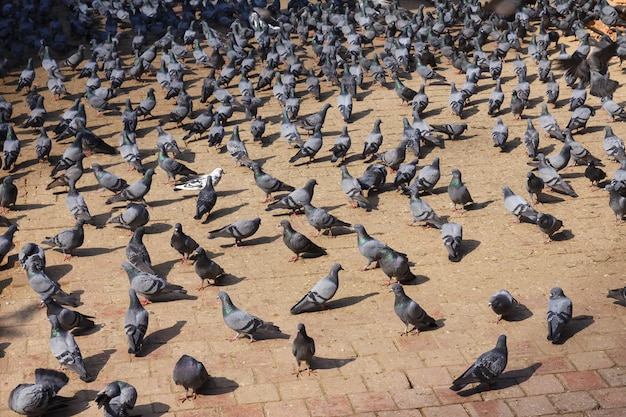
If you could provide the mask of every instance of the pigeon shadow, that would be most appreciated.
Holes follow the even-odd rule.
[[[469,389],[457,393],[459,396],[466,397],[482,392],[492,390],[492,391],[506,389],[520,384],[530,379],[532,376],[542,365],[541,363],[536,363],[525,368],[504,372],[496,379],[490,382],[490,384],[481,383]]]
[[[368,116],[373,110],[374,109],[368,109],[355,113],[353,113],[348,121],[348,123],[352,123]]]
[[[112,212],[110,211],[108,212],[103,213],[93,216],[92,215],[93,223],[93,224],[97,229],[101,229],[105,227],[109,220],[112,216]]]
[[[226,273],[221,276],[218,279],[215,285],[216,286],[227,286],[234,285],[246,279],[246,277],[239,277],[229,273]]]
[[[96,324],[96,325],[90,328],[83,329],[77,328],[76,328],[72,330],[72,334],[77,337],[90,335],[96,333],[101,330],[105,326],[102,324]]]
[[[509,153],[511,152],[522,144],[522,140],[518,137],[516,137],[510,141],[507,142],[503,145],[502,150],[505,153]]]
[[[241,247],[252,246],[263,244],[268,244],[273,242],[282,237],[282,234],[276,234],[278,235],[270,236],[265,236],[246,240],[241,242],[239,246]],[[232,245],[221,245],[221,247],[231,247],[234,245],[230,244]]]
[[[153,265],[152,267],[154,271],[155,271],[157,275],[163,278],[167,278],[168,275],[172,270],[174,266],[175,265],[181,261],[179,259],[175,259],[169,261],[163,262],[157,265]]]
[[[14,278],[6,278],[8,279],[1,280],[0,283],[0,294],[2,294],[3,290],[9,286],[12,283],[13,279]]]
[[[247,192],[250,190],[242,189],[238,189],[236,190],[231,190],[217,191],[218,198],[219,197],[224,197],[238,194],[243,192]],[[243,205],[248,205],[246,204],[245,204]]]
[[[93,401],[97,394],[97,391],[93,390],[80,390],[75,393],[73,397],[67,397],[59,396],[66,399],[67,407],[62,407],[59,410],[44,414],[50,417],[68,417],[81,414],[90,407],[89,403]]]
[[[340,226],[336,226],[332,228],[332,234],[330,233],[330,229],[328,229],[321,233],[321,235],[330,237],[334,237],[351,234],[356,233],[349,227]]]
[[[146,234],[157,234],[165,232],[169,230],[173,227],[171,224],[156,222],[158,223],[152,223],[146,226]]]
[[[145,337],[142,350],[138,356],[143,357],[147,356],[155,351],[163,345],[167,344],[168,341],[180,334],[182,327],[188,322],[184,320],[180,320],[170,327],[161,329],[154,332],[150,333]]]
[[[550,204],[559,203],[564,201],[566,200],[562,198],[554,195],[541,192],[537,197],[540,203],[545,204]]]
[[[575,236],[571,230],[570,229],[567,229],[563,230],[558,233],[556,233],[551,236],[551,240],[556,241],[565,241],[573,239]]]
[[[5,351],[11,343],[9,342],[4,342],[0,343],[0,358],[4,357],[5,355]]]
[[[523,303],[518,303],[516,307],[506,316],[501,318],[503,320],[511,322],[516,322],[525,320],[533,316],[533,314]]]
[[[561,337],[556,344],[562,344],[575,335],[585,329],[591,325],[595,322],[594,317],[589,315],[581,315],[572,318],[570,322],[566,325],[561,335]]]
[[[166,404],[158,402],[136,406],[133,409],[131,414],[134,416],[149,416],[156,417],[164,415],[168,413],[170,409],[170,406]]]
[[[147,204],[151,207],[159,207],[174,203],[194,197],[197,197],[197,195],[189,194],[191,195],[180,195],[180,197],[175,199],[168,199],[153,201],[152,201]],[[119,207],[122,208],[126,208],[126,206],[122,206],[124,207]]]
[[[116,352],[116,349],[110,349],[104,350],[102,352],[84,359],[85,367],[94,378],[95,379],[106,364],[109,360],[112,354]]]
[[[125,248],[125,246],[118,246],[120,247],[110,248],[80,248],[75,252],[77,252],[75,256],[82,256],[80,257],[89,256],[96,256],[113,252],[117,250]]]
[[[342,367],[355,360],[357,358],[326,358],[314,356],[311,361],[311,365],[312,369],[337,369]]]
[[[270,330],[258,329],[254,334],[254,338],[256,341],[276,339],[289,339],[291,335],[284,333],[280,330],[276,331],[277,330]],[[271,323],[265,322],[269,324]]]
[[[549,155],[551,153],[555,151],[556,145],[553,143],[539,149],[538,150],[537,152],[545,155]],[[534,158],[533,157],[533,161],[535,161],[538,159]],[[535,169],[536,171],[536,166]]]
[[[461,255],[463,259],[465,257],[475,250],[480,246],[481,242],[476,240],[470,239],[464,239],[461,243]]]
[[[347,307],[354,305],[366,299],[376,295],[381,294],[378,292],[374,292],[366,294],[359,296],[351,296],[329,301],[325,305],[327,309],[335,309]]]
[[[13,210],[25,211],[29,211],[48,207],[50,205],[44,204],[26,204],[22,205],[16,205]]]
[[[423,275],[415,275],[415,278],[409,281],[400,283],[403,285],[419,285],[427,282],[430,280],[427,276]],[[410,263],[411,267],[412,266],[416,265],[414,263]]]
[[[57,282],[64,276],[70,272],[74,267],[70,264],[60,264],[56,265],[46,266],[45,271],[48,276],[55,282]]]
[[[235,391],[239,386],[239,384],[233,380],[223,377],[213,377],[195,391],[199,394],[208,396],[213,395],[219,395],[229,393]]]
[[[209,218],[213,218],[211,220],[218,218],[224,217],[231,214],[248,205],[248,203],[244,203],[233,206],[222,208],[219,209],[211,212],[207,218],[202,224],[210,222]]]

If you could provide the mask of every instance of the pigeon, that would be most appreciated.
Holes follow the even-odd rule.
[[[320,129],[321,125],[314,129],[313,134],[300,148],[296,154],[288,160],[291,163],[293,163],[304,157],[308,157],[309,159],[307,163],[310,163],[314,161],[316,155],[322,147],[323,143],[323,138],[322,133]]]
[[[379,250],[378,255],[379,257],[378,262],[383,272],[388,277],[387,285],[390,285],[392,278],[396,278],[399,283],[409,283],[417,277],[411,272],[408,257],[406,254],[398,252],[386,245]]]
[[[85,382],[91,382],[95,380],[95,377],[89,374],[85,367],[81,352],[72,334],[62,328],[57,317],[53,315],[49,317],[51,325],[51,332],[49,344],[52,353],[56,358],[61,366],[74,372]]]
[[[25,262],[25,268],[29,284],[33,290],[33,291],[37,293],[42,303],[51,298],[63,305],[69,305],[73,307],[77,307],[77,303],[70,295],[63,291],[59,285],[48,277],[44,271],[44,261],[37,255],[31,255]]]
[[[66,197],[66,206],[68,210],[73,216],[77,220],[81,220],[85,222],[83,223],[94,225],[94,221],[89,211],[89,209],[82,195],[77,192],[75,185],[75,181],[71,178],[68,183],[69,188],[68,193]]]
[[[84,241],[84,233],[83,226],[85,222],[83,219],[77,219],[74,227],[70,229],[64,229],[52,237],[48,237],[40,243],[47,245],[60,248],[64,255],[64,261],[69,259],[73,256],[75,250],[83,245]]]
[[[67,398],[57,397],[57,393],[68,383],[69,379],[64,373],[49,369],[37,368],[35,371],[35,384],[30,384],[22,383],[18,385],[11,391],[8,401],[8,407],[13,411],[21,415],[34,416],[43,415],[56,410],[67,407]]]
[[[459,140],[468,127],[467,123],[447,123],[449,124],[437,125],[431,125],[432,130],[447,135],[447,139],[452,140]]]
[[[289,117],[286,110],[283,110],[282,115],[282,122],[280,127],[280,131],[281,135],[290,147],[293,143],[301,148],[304,144],[301,138],[301,136],[297,129],[296,125],[290,121]]]
[[[164,131],[161,126],[156,126],[158,135],[157,136],[157,148],[160,150],[164,150],[167,157],[167,153],[172,153],[174,158],[178,157],[181,153],[180,149],[174,137],[170,134]]]
[[[474,202],[470,194],[468,189],[462,181],[461,176],[461,171],[455,168],[451,172],[453,178],[452,179],[448,187],[448,194],[454,206],[453,211],[457,211],[456,210],[457,203],[461,205],[461,212],[464,213],[466,204]]]
[[[146,299],[141,302],[145,305],[149,302],[166,301],[182,298],[186,293],[182,286],[173,284],[156,275],[143,272],[137,269],[128,262],[122,262],[122,268],[127,272],[130,283],[130,287],[136,291],[140,295]]]
[[[381,119],[376,119],[372,131],[366,136],[365,141],[364,148],[361,156],[365,159],[369,156],[375,157],[383,141],[383,136],[380,129]]]
[[[115,193],[117,193],[128,187],[127,181],[110,172],[105,170],[97,163],[93,163],[91,167],[94,173],[96,180],[101,187],[98,191],[102,191],[106,189]]]
[[[457,116],[461,118],[463,117],[463,112],[466,99],[465,98],[462,92],[458,91],[454,82],[450,82],[451,87],[451,91],[448,98],[449,104],[452,114]]]
[[[283,242],[295,255],[290,260],[290,262],[295,262],[299,259],[301,254],[305,255],[307,257],[319,257],[327,254],[326,250],[313,242],[303,234],[294,230],[291,224],[288,220],[281,220],[280,225],[283,229]]]
[[[418,173],[416,178],[411,186],[407,188],[416,188],[419,192],[426,191],[433,194],[434,185],[435,186],[439,180],[441,175],[439,165],[440,161],[440,157],[435,157],[431,165],[424,166]]]
[[[6,138],[3,145],[4,163],[2,169],[6,171],[13,170],[20,153],[21,145],[19,140],[15,134],[13,128],[10,124],[7,131]]]
[[[256,341],[255,336],[258,332],[263,331],[274,333],[279,333],[280,329],[271,322],[265,322],[259,318],[247,312],[236,307],[232,302],[228,294],[223,291],[219,291],[218,296],[222,304],[222,313],[224,321],[228,327],[235,331],[236,335],[230,340],[233,341],[239,338],[242,334],[250,339],[251,343]]]
[[[17,186],[14,183],[14,178],[11,174],[2,179],[2,184],[0,187],[0,212],[5,213],[10,209],[8,208],[14,207],[17,200],[18,190]]]
[[[314,132],[319,125],[320,130],[324,123],[328,109],[333,106],[327,102],[318,112],[299,118],[295,124],[299,127],[310,132]]]
[[[620,302],[626,302],[626,287],[622,287],[624,288],[619,288],[610,290],[608,291],[607,298],[612,298],[617,300]]]
[[[307,371],[310,375],[312,371],[311,362],[315,352],[315,344],[314,339],[307,335],[305,325],[300,322],[297,326],[297,334],[292,344],[292,354],[294,355],[296,362],[296,376],[298,377],[302,372]],[[305,362],[307,368],[303,370],[301,368],[301,362]]]
[[[537,157],[539,161],[537,176],[541,178],[548,187],[557,192],[565,194],[573,197],[577,197],[577,195],[573,189],[568,183],[564,181],[555,168],[554,168],[547,163],[543,154],[539,153]]]
[[[131,238],[125,249],[126,256],[129,262],[136,268],[143,272],[151,274],[155,274],[154,270],[153,270],[150,256],[143,242],[143,238],[145,231],[144,225],[135,228]]]
[[[507,126],[503,122],[501,118],[497,118],[496,125],[492,129],[491,135],[493,142],[493,147],[499,147],[502,152],[503,150],[509,135],[509,131]]]
[[[459,262],[463,256],[460,252],[462,241],[462,225],[452,222],[447,222],[449,223],[444,223],[441,227],[441,236],[444,246],[448,253],[448,259],[453,262]]]
[[[150,215],[145,205],[134,203],[129,203],[124,211],[119,215],[110,219],[108,223],[118,224],[133,231],[138,227],[146,225],[150,219]]]
[[[621,120],[626,120],[626,110],[619,105],[613,101],[611,97],[606,96],[601,98],[602,105],[602,109],[606,111],[608,115],[610,121],[615,121],[616,118],[619,118]]]
[[[261,219],[257,217],[251,220],[240,220],[218,229],[213,230],[209,232],[208,238],[212,239],[220,237],[229,238],[234,238],[235,240],[234,246],[238,247],[242,245],[242,240],[252,236],[257,232],[261,223]]]
[[[445,77],[439,74],[421,61],[421,59],[417,58],[416,63],[416,70],[422,79],[425,85],[429,80],[435,80],[439,82],[446,83],[447,81]]]
[[[340,168],[342,172],[342,179],[341,184],[342,190],[354,208],[359,207],[369,209],[369,202],[363,194],[363,190],[359,180],[351,176],[347,169],[347,166],[342,164]]]
[[[539,134],[532,123],[532,119],[528,117],[527,122],[527,128],[524,134],[524,139],[523,137],[525,147],[529,158],[535,158],[537,154],[537,151],[539,143]]]
[[[401,99],[403,104],[408,104],[409,102],[413,102],[414,98],[418,93],[414,90],[410,88],[405,86],[400,79],[396,76],[394,77],[395,89],[397,96]]]
[[[178,184],[174,188],[175,191],[185,190],[186,191],[198,191],[204,188],[207,182],[207,181],[211,181],[214,188],[218,184],[222,177],[226,172],[220,167],[214,169],[211,173],[193,176],[184,179]]]
[[[141,174],[145,174],[146,170],[143,165],[141,155],[138,147],[134,140],[131,137],[132,133],[130,134],[124,130],[120,133],[120,154],[126,163],[127,165],[127,171],[135,170]]]
[[[185,389],[185,396],[179,399],[183,402],[190,398],[196,399],[197,395],[197,390],[211,379],[203,363],[188,355],[182,355],[175,365],[173,371],[173,379],[175,384],[183,386]],[[191,395],[188,393],[191,388]]]
[[[386,181],[387,171],[384,165],[380,164],[369,164],[366,168],[362,176],[357,178],[357,180],[360,185],[362,190],[365,191],[371,192],[374,190],[378,191],[382,189]]]
[[[265,194],[266,198],[260,202],[266,203],[272,200],[271,194],[274,192],[285,191],[291,192],[296,189],[292,186],[284,183],[278,179],[269,174],[265,173],[262,169],[260,164],[256,162],[252,162],[251,169],[253,170],[255,183]]]
[[[492,116],[496,115],[500,110],[500,108],[504,100],[504,94],[502,91],[500,78],[497,78],[496,83],[495,89],[491,94],[488,100],[488,115]]]
[[[13,241],[15,232],[18,230],[18,226],[15,224],[11,224],[8,228],[4,234],[0,235],[0,265],[5,257],[14,246],[15,246]]]
[[[381,153],[376,155],[376,160],[379,160],[382,164],[386,166],[394,173],[404,161],[406,157],[406,149],[408,145],[408,141],[406,139],[402,139],[397,146],[397,147]]]
[[[308,68],[308,75],[305,81],[305,85],[307,90],[316,100],[320,100],[320,82],[319,78],[315,75],[314,68]]]
[[[78,331],[91,329],[95,327],[95,324],[93,320],[94,316],[88,316],[66,308],[52,299],[51,297],[43,301],[47,308],[47,316],[49,317],[53,315],[57,317],[60,327],[67,331],[77,329]]]
[[[203,189],[201,189],[197,197],[196,204],[196,213],[194,217],[195,220],[199,220],[206,214],[210,215],[210,213],[217,201],[217,193],[213,186],[212,181],[207,181]]]
[[[185,165],[168,156],[167,151],[165,147],[161,147],[159,151],[157,160],[160,168],[165,171],[167,176],[167,180],[165,184],[170,184],[170,181],[174,181],[174,185],[176,182],[176,176],[180,175],[184,177],[189,177],[193,175],[198,175],[198,173]]]
[[[357,234],[357,241],[359,253],[367,259],[368,263],[360,270],[364,271],[368,269],[373,262],[379,263],[382,249],[391,249],[384,243],[370,236],[362,224],[354,224],[353,229]]]
[[[125,130],[132,132],[136,132],[135,131],[137,127],[138,119],[137,111],[133,109],[130,98],[126,98],[125,109],[122,113],[122,122]]]
[[[601,160],[593,155],[582,145],[578,142],[574,140],[571,133],[568,129],[564,129],[565,143],[570,145],[570,157],[574,164],[579,165],[585,165],[589,162],[594,162],[595,164],[602,165]]]
[[[139,300],[135,289],[131,288],[129,290],[130,304],[128,309],[125,314],[124,323],[124,330],[127,336],[128,348],[128,353],[137,356],[140,354],[143,346],[143,342],[147,331],[149,320],[149,314],[145,309]]]
[[[24,122],[23,127],[26,128],[30,127],[39,128],[43,126],[47,112],[44,106],[44,97],[39,95],[35,108],[32,109],[29,115],[27,120]]]
[[[589,161],[585,170],[584,174],[586,178],[590,180],[592,186],[597,188],[599,186],[599,182],[606,178],[606,172],[600,168],[596,167],[595,161]]]
[[[617,160],[624,158],[625,148],[623,140],[615,134],[610,126],[605,126],[605,136],[603,140],[603,147],[606,153],[607,157]]]
[[[139,103],[135,109],[138,117],[143,116],[145,121],[146,116],[152,116],[151,112],[156,106],[156,99],[154,93],[154,89],[149,87],[146,98]]]
[[[526,181],[525,185],[532,205],[539,202],[539,197],[544,187],[544,182],[541,178],[536,176],[533,172],[528,172],[526,175]]]
[[[406,294],[402,285],[398,283],[394,283],[388,292],[393,292],[395,296],[394,307],[395,313],[405,326],[404,330],[400,335],[409,335],[414,329],[418,335],[421,328],[437,328],[438,326],[437,322],[423,310],[421,306],[409,297]],[[414,327],[409,331],[409,325]]]
[[[191,237],[185,234],[183,231],[182,225],[176,222],[173,233],[170,239],[170,246],[180,253],[182,257],[181,263],[183,263],[188,259],[189,255],[193,253],[200,245]]]
[[[306,312],[311,312],[326,308],[326,303],[335,295],[339,284],[338,279],[338,272],[343,269],[340,263],[336,263],[331,266],[329,274],[316,283],[304,297],[290,309],[290,314],[300,314]]]
[[[562,221],[557,219],[552,215],[541,212],[537,214],[537,226],[539,227],[540,231],[547,235],[547,243],[551,242],[551,236],[559,230],[563,225]]]
[[[128,411],[134,408],[137,398],[137,390],[130,384],[123,381],[113,381],[96,394],[95,402],[97,403],[99,409],[104,406],[104,413],[105,417],[122,417],[128,415]]]
[[[498,377],[503,372],[506,367],[508,359],[508,352],[506,344],[506,335],[500,335],[495,348],[480,355],[474,363],[459,377],[454,380],[450,389],[458,392],[468,384],[477,382],[486,384],[488,388],[494,379]]]
[[[283,198],[268,205],[266,211],[270,211],[276,209],[288,209],[295,213],[298,209],[302,208],[304,204],[308,203],[313,199],[314,189],[317,184],[316,179],[309,179],[304,186],[304,187],[296,189]]]
[[[338,97],[337,107],[340,112],[342,116],[343,121],[347,123],[351,122],[352,113],[353,109],[353,97],[351,93],[347,91],[345,86],[342,82],[340,89]]]
[[[46,133],[46,129],[43,125],[40,129],[41,133],[37,138],[35,142],[35,151],[39,162],[49,161],[49,157],[52,147],[52,142],[50,138]]]
[[[343,163],[345,157],[351,146],[351,139],[349,135],[347,126],[342,126],[342,132],[336,139],[333,146],[330,150],[331,153],[332,151],[331,162],[336,163],[340,158],[342,163]]]
[[[504,196],[504,202],[505,208],[515,216],[520,223],[523,220],[535,224],[537,220],[537,211],[522,197],[514,193],[509,187],[505,185],[502,188]]]
[[[208,257],[204,248],[198,247],[194,252],[191,259],[195,260],[194,267],[196,274],[200,277],[201,283],[197,290],[200,291],[204,289],[204,281],[213,281],[216,285],[219,278],[225,274],[224,269]]]
[[[51,173],[49,177],[54,177],[57,173],[68,168],[76,163],[83,155],[82,142],[81,138],[77,136],[70,146],[65,150],[61,158],[57,163]]]
[[[588,122],[591,117],[595,115],[595,110],[591,107],[586,105],[582,105],[574,110],[568,123],[566,128],[573,132],[575,131],[579,132],[585,130]]]
[[[182,138],[185,143],[191,138],[195,135],[198,135],[196,140],[199,140],[206,131],[212,126],[214,121],[213,110],[213,104],[209,104],[203,113],[199,115],[194,119],[192,124],[184,126],[183,129],[189,132]]]
[[[75,183],[81,178],[84,170],[82,162],[85,156],[83,153],[83,156],[78,159],[75,164],[67,168],[64,173],[56,177],[46,186],[46,190],[48,190],[57,187],[69,186],[69,182],[72,180]]]
[[[560,94],[560,87],[558,83],[555,79],[554,72],[550,71],[547,76],[546,88],[545,92],[546,96],[546,102],[555,106],[557,101]]]
[[[417,173],[417,169],[418,157],[409,162],[401,164],[398,168],[394,179],[393,183],[395,187],[400,189],[408,185],[414,178]]]
[[[250,124],[250,132],[253,137],[253,142],[258,143],[265,144],[267,141],[264,135],[266,128],[266,123],[259,114]]]
[[[340,220],[322,208],[318,208],[309,203],[304,205],[305,215],[309,224],[317,230],[317,234],[314,236],[320,236],[322,229],[328,229],[328,233],[329,237],[332,237],[332,227],[351,227],[351,224]]]
[[[539,118],[539,124],[541,128],[544,132],[546,137],[551,137],[563,141],[564,137],[562,131],[559,126],[555,118],[549,112],[546,103],[542,103],[542,110],[541,114]]]
[[[154,169],[149,168],[145,173],[142,179],[124,188],[121,192],[106,200],[105,204],[109,205],[114,203],[126,201],[133,202],[140,202],[145,204],[146,202],[144,197],[150,190],[152,183],[152,176],[155,174]]]
[[[518,302],[507,290],[500,290],[489,298],[488,306],[497,314],[497,318],[496,323],[497,324],[504,318],[509,315]]]
[[[17,87],[15,91],[18,92],[22,91],[25,88],[30,88],[32,84],[35,79],[35,71],[33,65],[33,58],[29,58],[27,62],[27,66],[20,74]]]
[[[572,301],[566,296],[560,287],[553,287],[550,292],[547,311],[548,332],[547,339],[554,344],[559,344],[563,343],[562,336],[563,331],[567,324],[572,318]]]
[[[618,225],[622,223],[624,215],[626,214],[626,198],[621,193],[617,191],[614,184],[611,183],[605,186],[605,188],[609,193],[609,205],[613,212],[614,212],[616,224]]]
[[[446,222],[436,214],[426,201],[419,198],[418,190],[412,189],[410,199],[410,210],[412,214],[413,220],[409,225],[413,226],[417,222],[422,222],[428,227],[434,227],[441,230],[442,225]]]
[[[41,259],[38,260],[42,263],[42,270],[46,265],[45,251],[42,247],[32,242],[28,242],[22,246],[18,254],[18,261],[23,269],[27,268],[26,267],[26,261],[32,256],[37,256]]]

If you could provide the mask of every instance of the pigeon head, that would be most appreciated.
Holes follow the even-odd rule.
[[[551,289],[550,294],[550,298],[553,298],[564,297],[565,295],[563,291],[560,287],[555,287]]]
[[[401,284],[397,283],[393,283],[389,291],[390,292],[392,292],[397,295],[401,295],[404,294],[404,290]]]

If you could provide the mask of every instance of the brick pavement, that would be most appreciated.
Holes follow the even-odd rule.
[[[427,150],[420,167],[441,156],[443,176],[435,195],[424,197],[436,211],[464,225],[464,259],[458,264],[448,262],[437,231],[404,227],[411,218],[406,197],[391,191],[380,194],[376,209],[369,213],[348,208],[339,189],[340,172],[324,159],[295,169],[286,162],[293,152],[279,136],[278,104],[270,97],[259,113],[269,121],[267,135],[276,139],[270,147],[247,146],[253,158],[264,160],[267,171],[297,187],[311,177],[319,181],[313,202],[346,221],[364,224],[371,235],[408,254],[423,284],[407,286],[406,292],[443,324],[439,329],[407,337],[398,335],[403,326],[393,313],[393,298],[380,271],[360,272],[364,263],[352,234],[314,239],[328,250],[329,256],[288,264],[291,254],[277,237],[279,219],[257,202],[263,197],[245,168],[233,168],[230,156],[207,150],[203,141],[189,144],[183,159],[193,167],[225,166],[227,173],[219,185],[218,215],[199,227],[193,220],[195,198],[182,198],[163,185],[163,173],[156,175],[151,220],[145,240],[158,273],[187,288],[198,299],[148,305],[150,321],[144,357],[128,356],[121,324],[127,304],[127,277],[120,269],[128,234],[110,226],[87,230],[85,244],[71,262],[62,262],[62,254],[47,250],[49,275],[69,291],[82,291],[80,312],[96,315],[99,331],[76,338],[96,381],[87,385],[70,373],[70,382],[59,394],[75,398],[64,415],[100,416],[92,400],[96,392],[112,379],[122,379],[136,386],[139,396],[135,413],[145,416],[446,416],[566,416],[609,417],[626,415],[624,308],[605,298],[607,289],[624,286],[622,259],[624,226],[615,227],[606,192],[589,190],[581,167],[565,168],[565,175],[580,195],[576,200],[547,192],[555,200],[540,207],[562,219],[571,238],[546,245],[535,225],[511,224],[512,216],[503,208],[501,186],[507,184],[523,197],[527,157],[519,140],[527,124],[505,111],[501,115],[511,132],[511,144],[503,154],[492,149],[490,131],[495,119],[486,117],[486,100],[495,82],[483,78],[480,91],[467,109],[469,129],[464,141],[446,142],[446,149]],[[21,243],[38,240],[68,226],[67,213],[62,213],[64,197],[45,190],[49,167],[24,162],[33,156],[30,131],[16,130],[26,146],[16,173],[18,186],[28,191],[18,199],[19,210],[8,215],[20,223],[16,248],[0,272],[0,340],[1,346],[0,417],[15,415],[6,409],[6,398],[16,383],[33,381],[34,367],[57,367],[48,347],[49,325],[15,259]],[[168,243],[172,225],[179,220],[232,276],[225,287],[239,307],[277,324],[292,337],[298,322],[304,322],[317,347],[314,374],[295,378],[290,339],[227,342],[232,333],[223,323],[214,286],[197,293],[198,279],[190,265],[182,265]],[[357,153],[375,118],[383,119],[384,149],[394,147],[402,130],[401,117],[410,117],[410,108],[402,107],[391,89],[372,87],[361,93],[354,110],[362,116],[348,126]],[[461,396],[447,387],[480,353],[492,348],[499,333],[509,336],[509,364],[492,391],[477,392],[472,388]],[[560,284],[574,303],[574,315],[594,318],[574,321],[565,344],[556,346],[545,341],[545,310],[549,289]],[[339,290],[327,311],[290,317],[288,310],[314,283],[326,274],[332,262],[342,262]],[[204,362],[214,381],[195,401],[176,401],[183,391],[170,379],[173,366],[182,353],[191,355]],[[236,250],[225,240],[204,240],[207,231],[233,220],[262,216],[261,243]],[[487,298],[499,288],[506,288],[528,309],[520,321],[493,323],[495,316],[487,306]],[[480,208],[452,214],[445,190],[452,167],[458,167]],[[424,118],[432,125],[452,121],[447,108],[448,85],[428,85],[430,103]],[[589,132],[575,137],[596,155],[604,156],[601,143],[605,121],[601,109],[589,124]],[[110,218],[110,209],[94,191],[94,177],[87,171],[80,183],[93,212],[102,223]],[[532,105],[523,115],[537,119],[544,87],[534,76],[536,69],[530,64]],[[329,110],[322,156],[343,125],[336,109]],[[87,108],[96,132],[115,142],[119,130]],[[156,160],[149,150],[156,137],[152,120],[140,123],[147,162]],[[552,112],[563,126],[570,116],[565,105],[569,91],[561,78],[561,100]],[[509,62],[503,72],[506,108],[515,82]],[[132,179],[116,156],[102,158],[112,170]],[[313,113],[322,105],[303,94],[301,114]],[[148,86],[129,83],[131,100],[138,103]],[[249,142],[248,125],[239,112],[226,130],[240,122],[243,138]],[[189,77],[195,97],[204,71],[195,69]],[[542,138],[541,146],[547,153],[559,149],[560,143]],[[439,71],[460,84],[464,77],[442,65]],[[12,95],[16,115],[26,114],[21,97]],[[336,88],[323,86],[328,103],[336,104]],[[302,217],[293,219],[295,229],[313,233]],[[6,98],[13,89],[14,73],[0,89]],[[350,171],[359,176],[365,166],[358,160],[348,164]],[[626,127],[618,121],[611,126],[620,137],[626,134]],[[70,101],[49,104],[58,116]],[[611,67],[613,75],[624,82],[615,60]],[[421,81],[415,76],[404,83],[416,89]],[[159,94],[161,115],[170,110]],[[607,161],[605,169],[610,176],[617,166]],[[588,103],[599,109],[599,99],[590,96]],[[63,146],[55,144],[55,156]],[[88,157],[86,167],[97,157]]]

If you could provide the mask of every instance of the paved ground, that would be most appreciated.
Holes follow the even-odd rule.
[[[328,150],[343,125],[337,108],[330,109],[323,131],[325,144],[315,163],[295,167],[287,162],[294,152],[280,137],[280,110],[269,89],[258,94],[268,99],[259,112],[267,122],[272,144],[263,148],[251,143],[248,121],[238,112],[227,125],[227,139],[238,124],[252,158],[264,162],[265,170],[297,187],[314,177],[318,182],[313,202],[346,222],[363,224],[371,235],[408,254],[419,284],[406,286],[406,292],[442,324],[439,329],[405,337],[398,333],[404,328],[393,312],[393,299],[381,270],[360,271],[366,260],[358,253],[355,235],[347,232],[332,238],[321,236],[313,239],[328,250],[328,256],[288,263],[292,255],[283,244],[277,224],[286,217],[278,212],[266,212],[262,194],[246,167],[234,167],[229,154],[208,150],[204,140],[187,145],[182,160],[201,173],[222,165],[227,173],[218,186],[218,202],[207,223],[194,222],[195,194],[172,191],[159,168],[148,200],[153,209],[145,241],[159,274],[188,289],[194,299],[148,305],[150,324],[143,358],[127,355],[122,319],[127,306],[128,277],[120,268],[129,233],[106,223],[124,207],[104,205],[108,193],[96,194],[95,179],[89,169],[78,184],[99,226],[87,227],[85,244],[70,261],[64,262],[61,252],[47,251],[48,274],[66,290],[81,294],[79,311],[96,316],[99,330],[76,338],[96,382],[85,384],[74,375],[60,394],[74,398],[66,415],[100,416],[93,400],[95,393],[116,378],[133,384],[140,395],[133,415],[212,416],[511,416],[557,415],[599,417],[624,416],[626,404],[625,308],[606,298],[606,290],[623,286],[624,226],[616,226],[605,191],[592,191],[583,175],[584,167],[565,167],[563,175],[580,195],[576,199],[547,192],[539,209],[563,219],[565,229],[548,245],[535,225],[513,223],[514,217],[504,209],[501,187],[506,184],[523,197],[527,158],[522,140],[528,116],[537,123],[545,90],[530,62],[531,103],[522,120],[514,120],[507,107],[514,84],[510,53],[503,74],[506,97],[501,116],[511,131],[504,153],[492,147],[490,132],[496,120],[486,115],[487,100],[495,82],[481,79],[480,90],[464,113],[469,129],[461,141],[446,141],[446,149],[426,149],[420,168],[440,156],[443,176],[433,195],[424,197],[439,214],[463,225],[463,260],[449,263],[438,230],[405,226],[411,219],[407,197],[391,190],[370,197],[376,208],[370,212],[349,207],[340,189],[340,170],[330,163]],[[14,175],[20,191],[17,206],[7,217],[20,225],[15,248],[0,271],[0,392],[0,416],[15,415],[5,407],[8,394],[18,383],[33,381],[34,368],[58,366],[48,347],[49,324],[16,259],[22,244],[39,241],[74,223],[64,206],[65,195],[45,190],[51,167],[34,161],[34,131],[16,128],[23,147]],[[347,161],[350,172],[359,176],[366,166],[357,156],[376,118],[382,119],[385,151],[399,142],[403,118],[412,116],[390,88],[367,87],[354,104],[354,121],[348,125],[354,147]],[[448,386],[481,353],[493,347],[499,334],[508,335],[509,364],[491,391],[453,393]],[[230,275],[223,286],[196,291],[199,279],[169,245],[173,224],[179,221]],[[226,290],[238,306],[280,326],[290,339],[227,342],[232,333],[223,323],[217,291]],[[334,262],[342,263],[339,290],[326,311],[291,317],[288,310],[316,281],[325,276]],[[183,353],[202,360],[215,381],[194,401],[176,401],[183,391],[172,382],[172,367]],[[545,313],[549,289],[560,285],[574,303],[574,317],[562,346],[546,342]],[[206,240],[207,232],[232,221],[261,216],[261,230],[244,249],[233,248],[228,240]],[[298,322],[305,323],[317,346],[314,374],[295,378],[291,344]],[[446,188],[453,167],[459,168],[477,204],[465,213],[452,212]],[[604,160],[609,178],[618,166],[606,159],[602,146],[606,117],[601,109],[578,140]],[[522,304],[514,320],[494,324],[495,316],[486,304],[490,295],[502,288],[508,289]],[[452,122],[447,102],[449,86],[432,84],[426,88],[431,102],[423,118],[432,125]],[[88,107],[88,126],[114,146],[122,126],[118,114],[99,117]],[[139,144],[148,166],[155,166],[156,118],[139,122]],[[67,85],[72,95],[55,103],[44,90],[51,127],[84,87],[75,76]],[[14,94],[17,70],[0,87],[0,92],[14,104],[14,120],[19,126],[27,113],[22,95]],[[298,85],[304,115],[317,111],[324,101],[336,105],[338,88],[324,86],[322,103],[304,93],[303,79]],[[140,175],[126,171],[120,156],[94,155],[85,160],[86,168],[96,161],[132,182]],[[564,127],[570,117],[566,106],[570,91],[559,76],[562,92],[557,108],[550,110]],[[198,111],[201,80],[208,72],[192,67],[186,77]],[[140,101],[153,81],[145,83],[125,82],[124,87],[134,104]],[[158,90],[156,116],[166,115],[173,107]],[[546,154],[560,150],[560,142],[542,137],[540,147]],[[291,219],[295,228],[309,235],[314,232],[303,216]],[[465,79],[444,64],[437,70],[460,85]],[[626,125],[617,121],[611,126],[618,136],[626,135]],[[615,60],[610,73],[623,83],[623,76]],[[62,154],[66,144],[54,143],[53,159]],[[422,81],[414,77],[404,83],[416,90]],[[168,131],[181,139],[183,132],[169,124]],[[599,110],[600,100],[591,96],[587,103]],[[37,82],[46,83],[42,69],[37,67]],[[113,100],[122,106],[125,95]],[[238,94],[235,80],[229,90]]]

